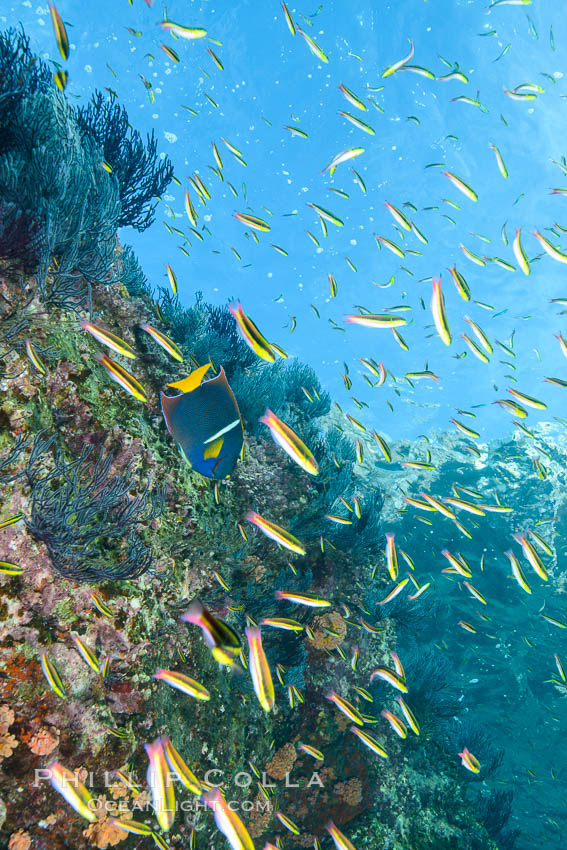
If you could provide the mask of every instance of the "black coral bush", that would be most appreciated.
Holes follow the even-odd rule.
[[[120,205],[119,226],[131,226],[142,232],[153,223],[157,196],[162,194],[173,176],[173,166],[167,158],[160,162],[157,152],[157,145],[153,131],[144,144],[139,132],[131,127],[126,110],[114,99],[106,97],[102,92],[96,91],[88,105],[77,110],[77,121],[83,135],[93,139],[100,148],[105,161],[110,166],[119,186]]]
[[[84,446],[79,457],[68,462],[52,436],[47,438],[41,432],[36,435],[26,469],[26,476],[31,489],[31,514],[25,520],[28,532],[46,545],[53,568],[63,576],[78,581],[98,581],[136,578],[148,570],[152,562],[152,553],[139,534],[141,528],[163,512],[166,488],[146,489],[134,498],[129,495],[134,483],[132,473],[127,467],[122,473],[114,475],[110,472],[114,456],[101,454],[93,461],[91,446]],[[47,462],[51,454],[52,464]]]
[[[153,135],[144,143],[139,133],[130,127],[125,109],[97,92],[88,107],[76,109],[53,84],[48,66],[32,54],[23,32],[10,30],[0,35],[0,260],[17,263],[27,271],[36,272],[38,296],[46,304],[68,310],[76,310],[90,305],[92,285],[115,283],[119,278],[116,267],[117,229],[128,224],[142,231],[153,221],[155,203],[153,199],[164,191],[172,176],[172,166],[167,158],[160,160]],[[129,263],[132,285],[142,285],[142,274]]]

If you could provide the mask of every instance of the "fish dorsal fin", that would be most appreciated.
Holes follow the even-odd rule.
[[[177,382],[168,384],[168,386],[179,390],[180,392],[185,393],[191,392],[200,386],[201,382],[209,368],[213,365],[210,362],[192,371],[189,376]]]

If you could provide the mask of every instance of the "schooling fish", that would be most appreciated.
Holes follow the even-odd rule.
[[[153,742],[144,746],[149,760],[147,779],[152,795],[152,802],[155,815],[160,827],[164,831],[169,831],[173,823],[175,815],[175,800],[174,783],[167,762],[162,738],[158,738]]]
[[[135,359],[136,355],[132,348],[122,339],[104,328],[93,324],[87,321],[80,321],[79,323],[81,328],[89,332],[99,342],[107,346],[117,353],[127,358]]]
[[[47,766],[48,774],[52,785],[55,790],[64,797],[77,813],[92,823],[97,820],[96,807],[95,803],[85,786],[79,781],[75,774],[70,771],[59,762],[53,762]]]
[[[269,362],[274,362],[275,356],[268,341],[265,338],[253,322],[244,312],[239,302],[230,303],[228,307],[236,322],[240,333],[247,345],[261,358]]]
[[[359,726],[363,726],[364,722],[360,713],[350,702],[333,691],[327,694],[326,693],[326,698],[335,704],[336,707],[342,712],[354,723]]]
[[[169,397],[161,393],[162,412],[169,432],[178,445],[182,455],[195,471],[208,478],[219,479],[230,477],[243,446],[243,429],[238,405],[221,366],[219,376],[200,383],[212,364],[208,363],[192,372],[186,379],[168,385],[181,391],[178,396]]]
[[[57,695],[63,698],[66,692],[58,672],[53,663],[49,658],[45,649],[41,654],[41,665],[43,673],[51,688]]]
[[[389,757],[387,753],[375,738],[355,726],[351,726],[350,731],[355,735],[370,749],[378,755],[385,759]]]
[[[357,850],[349,840],[336,826],[332,820],[325,825],[325,828],[333,840],[336,848],[336,850]]]
[[[476,757],[468,750],[468,748],[464,747],[463,751],[457,754],[461,759],[461,764],[465,767],[470,771],[474,773],[478,773],[480,771],[481,767],[480,763]]]
[[[175,36],[182,39],[191,40],[198,39],[206,36],[207,32],[206,29],[194,27],[188,27],[169,20],[159,21],[159,24],[163,30],[171,32]]]
[[[250,511],[245,515],[247,520],[255,525],[268,537],[273,540],[281,546],[291,551],[301,555],[305,555],[306,551],[300,541],[284,529],[272,522],[262,517],[255,512]]]
[[[271,673],[265,653],[263,648],[261,636],[261,631],[259,627],[247,627],[245,631],[249,646],[249,667],[254,688],[258,700],[264,711],[269,712],[273,708],[275,699],[273,683]]]
[[[177,361],[182,362],[183,358],[182,352],[173,340],[149,324],[145,323],[139,327],[153,337],[158,344]]]
[[[198,700],[207,701],[210,699],[210,693],[203,685],[182,673],[159,668],[153,676],[153,678],[164,681],[171,686]]]
[[[147,396],[143,387],[134,377],[132,374],[125,369],[118,363],[106,355],[100,352],[95,355],[95,358],[106,370],[111,379],[117,383],[131,395],[138,400],[143,402],[147,401]]]
[[[239,654],[241,647],[241,642],[238,636],[230,626],[210,613],[199,600],[195,600],[181,617],[183,621],[201,626],[206,643],[209,647],[214,658],[221,663],[230,666]]]
[[[75,644],[77,650],[83,659],[91,668],[94,672],[99,673],[100,669],[98,660],[93,652],[81,639],[75,632],[71,632],[70,636]]]
[[[199,795],[203,792],[203,787],[200,781],[193,773],[173,745],[169,736],[165,735],[159,739],[162,745],[165,757],[168,765],[172,772],[186,788],[194,794]]]
[[[69,56],[69,42],[65,26],[61,18],[55,5],[48,4],[54,30],[59,51],[63,59],[67,60]]]
[[[218,787],[214,787],[203,794],[201,799],[212,809],[217,827],[227,839],[232,849],[233,850],[254,850],[254,845],[250,836],[239,816],[231,807]]]
[[[302,751],[316,759],[316,760],[323,761],[324,757],[323,753],[312,746],[304,743],[300,743],[297,745],[297,749]]]
[[[311,452],[294,431],[280,419],[268,408],[259,421],[268,426],[274,439],[295,462],[311,475],[318,475],[318,466]]]
[[[395,733],[401,738],[406,738],[407,734],[407,728],[404,722],[389,710],[383,709],[381,712],[381,716],[385,718],[389,723]]]
[[[109,825],[129,833],[141,835],[152,835],[152,829],[143,823],[132,820],[127,821],[115,818],[109,818]]]

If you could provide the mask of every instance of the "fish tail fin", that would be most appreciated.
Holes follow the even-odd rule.
[[[243,311],[241,303],[237,300],[229,303],[228,305],[228,309],[234,317],[235,319],[243,315]]]
[[[202,625],[204,621],[205,608],[199,600],[194,600],[190,605],[188,609],[181,617],[182,620],[193,624]]]
[[[274,416],[274,415],[270,408],[266,408],[266,409],[262,417],[260,417],[259,421],[264,424],[269,425]]]

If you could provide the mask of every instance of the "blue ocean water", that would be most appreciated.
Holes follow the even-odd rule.
[[[561,264],[546,256],[531,233],[537,228],[555,244],[561,242],[545,229],[562,223],[565,197],[549,191],[563,186],[564,169],[554,164],[563,153],[565,81],[562,61],[566,22],[559,10],[542,3],[518,5],[453,2],[328,2],[319,9],[294,10],[304,30],[328,56],[328,64],[318,60],[301,37],[291,37],[279,3],[167,3],[167,17],[188,26],[202,26],[222,47],[202,39],[186,42],[161,31],[162,7],[102,1],[98,4],[61,4],[60,13],[69,24],[68,95],[83,103],[96,87],[116,91],[137,130],[156,132],[160,151],[172,159],[181,187],[171,184],[151,230],[142,234],[125,231],[122,238],[133,245],[152,284],[167,286],[166,262],[177,272],[182,302],[190,303],[197,289],[218,305],[236,296],[263,332],[291,355],[309,361],[340,406],[356,414],[351,395],[367,404],[366,423],[393,437],[414,437],[426,428],[445,428],[457,408],[479,407],[477,423],[484,438],[508,433],[511,418],[493,403],[510,384],[531,395],[544,395],[553,414],[562,416],[563,389],[541,384],[544,375],[559,373],[562,356],[553,335],[562,328],[561,308],[548,300],[563,297]],[[42,57],[59,59],[47,6],[27,2],[4,9],[3,25],[21,21]],[[344,325],[343,315],[357,312],[357,304],[376,314],[400,305],[411,307],[402,334],[410,350],[404,351],[389,332]],[[468,330],[464,315],[476,320],[491,338],[513,342],[514,362],[498,346],[488,365],[478,361],[459,336]],[[193,171],[201,175],[213,197],[199,212],[203,241],[189,233],[182,195]],[[511,243],[519,227],[527,256],[535,260],[530,277],[489,262],[482,268],[462,255],[460,243],[478,256],[499,257],[517,267]],[[432,327],[430,278],[441,275],[453,346],[445,347]],[[411,38],[416,51],[411,62],[439,78],[458,67],[470,81],[437,81],[407,70],[382,78],[383,70],[407,54]],[[392,377],[380,392],[366,386],[358,358],[382,360]],[[271,230],[254,243],[233,213],[252,212],[269,220]],[[385,201],[410,214],[429,244],[396,226]],[[365,153],[339,166],[332,177],[321,172],[341,150],[362,146]],[[328,209],[345,222],[342,228],[329,223],[326,239],[310,202]],[[469,285],[473,301],[463,302],[447,270],[455,264]],[[451,185],[442,170],[453,172],[472,186],[480,199],[475,203]],[[423,370],[426,363],[441,379],[409,386],[403,375]],[[503,93],[523,84],[536,85],[535,99],[517,102]],[[384,236],[411,251],[403,259],[377,244],[373,235]],[[215,140],[225,163],[224,184],[210,171]],[[337,115],[340,110],[356,114],[376,131],[372,136]],[[368,106],[364,112],[349,104],[337,87],[343,82]],[[243,153],[247,168],[240,164],[220,141],[223,136]],[[498,147],[510,176],[502,178],[490,143]],[[352,391],[345,389],[343,360],[351,371]],[[175,64],[159,45],[174,47],[180,58]],[[207,52],[211,46],[225,66],[221,72]],[[337,298],[330,298],[329,273],[337,280]],[[350,168],[360,173],[368,191],[363,194]],[[164,223],[184,231],[189,241],[167,231]],[[479,101],[483,108],[453,99],[463,96]],[[284,129],[285,125],[306,131],[307,139]],[[318,238],[317,248],[305,233],[308,229]],[[152,103],[141,76],[151,84]],[[509,245],[503,245],[501,233],[504,224]]]
[[[555,334],[565,330],[564,256],[551,257],[532,234],[538,229],[561,252],[567,249],[565,130],[567,24],[562,7],[538,0],[528,4],[404,0],[398,4],[353,0],[289,9],[294,19],[328,56],[328,63],[313,54],[300,34],[291,35],[279,2],[170,2],[166,18],[184,25],[205,28],[210,39],[178,40],[160,28],[164,6],[102,0],[96,3],[62,1],[57,5],[70,37],[68,97],[84,104],[96,88],[116,92],[136,129],[157,134],[159,151],[171,158],[180,187],[172,183],[159,203],[156,223],[142,234],[125,229],[120,239],[133,246],[152,285],[167,287],[166,264],[175,269],[182,303],[191,304],[197,291],[218,306],[237,298],[268,339],[311,365],[340,408],[393,441],[440,434],[455,416],[486,440],[511,440],[516,417],[492,402],[510,398],[508,387],[546,403],[546,410],[529,407],[529,426],[554,421],[561,441],[567,389],[544,381],[549,376],[567,380],[567,364]],[[508,752],[498,781],[515,793],[514,824],[523,827],[518,847],[562,847],[565,819],[564,694],[542,692],[556,652],[566,657],[564,631],[540,620],[542,597],[520,601],[501,565],[504,527],[492,527],[489,539],[452,542],[477,565],[483,550],[487,551],[481,591],[490,597],[490,619],[471,644],[454,625],[459,592],[455,583],[439,591],[440,607],[424,635],[451,659],[455,678],[476,713]],[[534,519],[562,506],[547,503],[539,515],[537,489],[523,497],[512,459],[493,450],[490,469],[484,466],[462,483],[484,490],[494,487],[505,505],[509,485],[517,504],[530,502]],[[60,62],[47,6],[28,1],[2,9],[2,27],[21,22],[40,56]],[[402,347],[390,330],[345,323],[344,316],[361,312],[392,313],[405,317]],[[441,278],[452,345],[443,344],[431,311],[432,278]],[[212,194],[204,206],[192,191],[201,239],[190,231],[183,196],[196,172]],[[464,332],[477,341],[464,317],[471,317],[493,342],[488,364],[480,361],[460,337]],[[416,526],[404,549],[430,559],[434,532]],[[363,378],[362,357],[384,363],[389,375],[383,387],[371,387]],[[470,461],[442,455],[442,439],[437,437],[437,462],[447,462],[446,489]],[[427,243],[397,225],[384,203],[389,202],[415,222]],[[234,213],[258,216],[271,226],[255,240]],[[340,151],[361,147],[364,151],[331,174],[322,172]],[[523,274],[511,246],[518,229],[532,272]],[[455,265],[467,281],[472,300],[464,302],[448,271]],[[384,69],[407,55],[411,39],[415,52],[407,67],[383,78]],[[475,190],[476,202],[458,190],[442,172],[455,174]],[[309,202],[332,212],[344,225],[322,224]],[[366,105],[364,112],[346,101],[338,85],[351,89]],[[346,111],[375,129],[372,136],[337,114]],[[222,156],[224,182],[214,173],[213,141]],[[431,370],[439,380],[406,380],[405,374]],[[550,601],[551,616],[564,620],[560,594]],[[376,243],[375,235],[395,242],[403,257]],[[503,177],[491,145],[498,148],[508,173]],[[245,166],[232,155],[222,138],[241,151]],[[458,70],[469,81],[437,79]],[[460,244],[479,257],[483,266],[465,257]],[[180,55],[177,64],[160,47],[164,44]],[[558,525],[557,567],[564,557]],[[336,278],[337,296],[331,296],[328,276]],[[494,262],[495,256],[516,268],[511,271]],[[223,70],[211,59],[208,47],[221,59]],[[446,564],[439,556],[432,573]],[[363,177],[365,192],[351,169]]]

